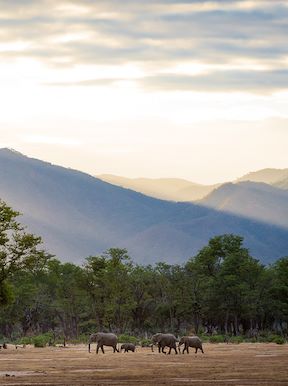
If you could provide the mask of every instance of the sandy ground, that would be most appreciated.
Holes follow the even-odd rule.
[[[231,344],[204,344],[204,353],[195,354],[191,348],[190,354],[166,355],[156,352],[152,353],[149,348],[138,348],[136,353],[114,353],[107,347],[104,354],[95,355],[95,345],[91,347],[94,351],[89,354],[85,345],[69,346],[65,348],[57,347],[38,348],[30,347],[16,349],[10,345],[7,350],[0,350],[0,385],[149,385],[270,385],[288,385],[288,345],[264,344],[244,344],[235,345]]]

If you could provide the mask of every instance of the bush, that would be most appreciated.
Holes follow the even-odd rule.
[[[32,341],[32,337],[25,337],[27,336],[20,338],[19,343],[19,344],[24,345],[28,345],[33,343]]]
[[[279,344],[283,344],[285,343],[285,339],[282,337],[278,335],[269,335],[267,339],[269,342]]]
[[[204,335],[198,335],[202,342],[204,343],[205,342],[209,342],[210,340],[210,336]]]
[[[242,343],[243,343],[244,339],[243,336],[231,336],[233,337],[229,337],[228,341],[231,343],[237,344]]]
[[[144,340],[143,338],[140,342],[140,345],[143,347],[149,347],[152,343],[153,342],[149,339],[144,338]]]
[[[224,335],[214,335],[210,337],[209,340],[210,343],[224,343],[226,340]]]
[[[118,342],[121,343],[131,343],[135,344],[135,345],[139,343],[139,339],[138,338],[134,336],[131,336],[123,334],[118,337]]]
[[[32,341],[35,347],[45,347],[50,341],[51,343],[53,339],[53,335],[50,333],[47,333],[33,337]]]

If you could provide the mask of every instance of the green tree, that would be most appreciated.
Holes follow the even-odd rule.
[[[100,329],[105,328],[122,332],[128,327],[131,322],[133,305],[134,306],[130,280],[133,265],[126,249],[113,248],[106,250],[103,255],[94,257],[89,257],[85,266],[86,278],[86,282],[85,286],[92,301],[94,316]]]
[[[287,323],[288,325],[288,257],[284,257],[275,262],[275,263],[271,268],[273,276],[273,280],[271,284],[270,292],[272,296],[273,300],[273,312],[274,320],[278,325],[282,331],[288,332]]]
[[[4,201],[0,200],[0,305],[5,305],[12,301],[11,287],[8,280],[18,271],[34,271],[42,268],[50,257],[43,249],[39,249],[41,242],[41,238],[26,232],[25,228],[15,219],[19,216],[19,212],[15,211],[7,205]]]

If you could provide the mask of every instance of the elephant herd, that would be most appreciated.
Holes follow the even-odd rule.
[[[182,353],[184,354],[185,350],[189,355],[189,347],[195,348],[195,353],[197,353],[198,349],[204,353],[202,346],[202,343],[199,337],[195,336],[182,336],[179,341],[173,334],[168,334],[158,333],[152,336],[152,343],[151,348],[153,352],[153,345],[158,345],[158,351],[166,354],[165,347],[169,348],[168,354],[170,354],[172,349],[174,349],[176,354],[180,353],[180,346],[184,344],[184,347]],[[109,346],[113,348],[113,352],[118,351],[117,347],[118,339],[115,334],[111,333],[98,332],[94,334],[90,335],[88,346],[89,353],[90,353],[91,343],[97,343],[96,352],[98,354],[100,348],[103,354],[104,350],[103,346]],[[130,351],[134,352],[136,348],[134,344],[130,343],[123,343],[120,350],[126,352]],[[178,341],[178,352],[176,344]]]

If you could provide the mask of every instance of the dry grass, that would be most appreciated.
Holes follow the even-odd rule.
[[[94,350],[90,355],[85,345],[72,346],[65,348],[56,347],[38,348],[27,347],[16,350],[14,346],[9,346],[7,350],[0,350],[0,385],[148,385],[262,385],[288,385],[288,345],[279,346],[275,344],[244,344],[236,345],[228,344],[204,344],[205,355],[199,352],[196,356],[191,348],[190,354],[165,355],[154,352],[147,348],[138,348],[136,353],[114,354],[107,347],[105,355],[101,354],[96,355]]]

